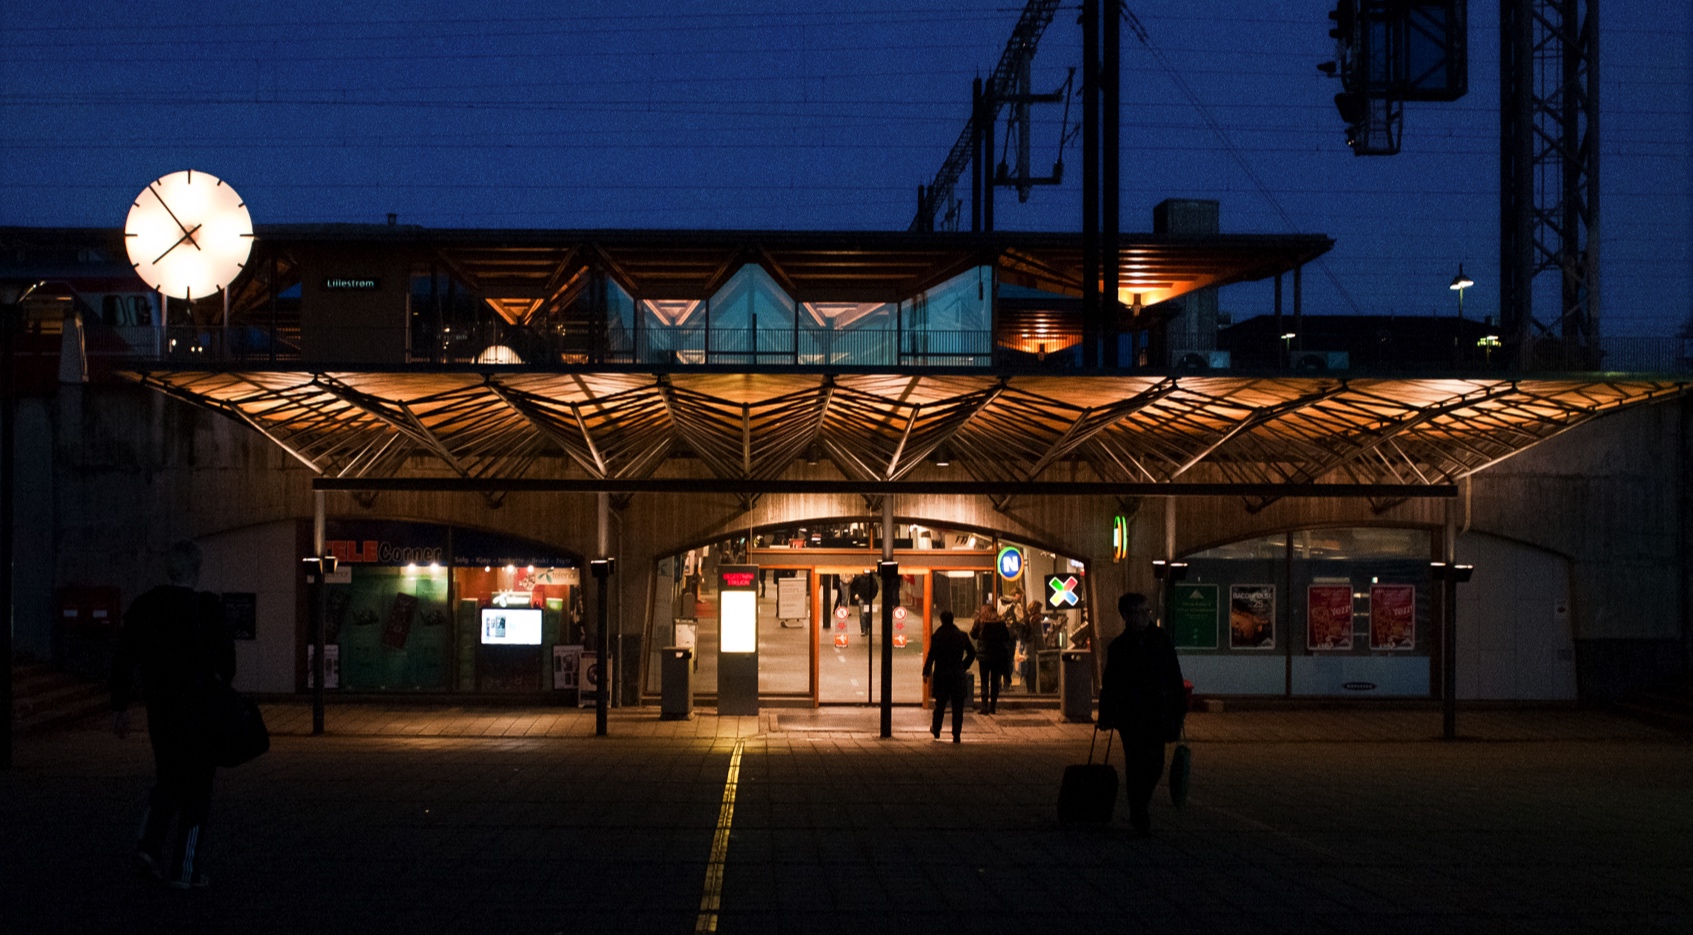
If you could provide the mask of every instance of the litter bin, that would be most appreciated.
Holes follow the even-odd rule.
[[[661,720],[685,720],[693,718],[692,697],[693,650],[686,647],[671,646],[662,649],[661,686]]]
[[[1093,666],[1090,652],[1085,650],[1066,650],[1061,653],[1060,684],[1061,711],[1065,721],[1091,723],[1093,719]]]

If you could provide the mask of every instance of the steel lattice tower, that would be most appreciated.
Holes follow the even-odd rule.
[[[1598,0],[1501,0],[1501,255],[1500,300],[1501,327],[1518,367],[1552,364],[1588,368],[1599,364],[1599,77]],[[1535,315],[1533,279],[1543,272],[1557,272],[1561,281],[1561,303],[1556,317]]]

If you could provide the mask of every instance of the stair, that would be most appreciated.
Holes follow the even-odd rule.
[[[13,691],[12,720],[14,730],[22,731],[84,719],[109,709],[109,695],[105,684],[83,677],[67,673],[42,663],[14,661],[12,668]]]
[[[1693,732],[1693,678],[1683,677],[1658,683],[1643,691],[1613,703],[1612,707],[1619,712],[1664,727]]]

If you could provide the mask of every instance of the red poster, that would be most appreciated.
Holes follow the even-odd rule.
[[[1415,586],[1408,584],[1376,584],[1370,590],[1371,650],[1412,650],[1415,646]]]
[[[848,647],[848,637],[845,631],[834,633],[834,647],[843,649]]]
[[[905,648],[907,644],[907,637],[902,633],[896,633],[893,638],[893,646],[896,648]]]
[[[1350,650],[1352,646],[1353,607],[1351,584],[1322,584],[1308,586],[1307,645],[1308,650]]]

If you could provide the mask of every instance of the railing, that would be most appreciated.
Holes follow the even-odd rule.
[[[401,330],[335,332],[348,343],[330,343],[332,354],[303,341],[298,327],[232,326],[111,327],[97,324],[83,328],[83,350],[89,366],[98,371],[119,368],[126,362],[163,361],[178,365],[227,367],[307,364],[454,365],[522,366],[541,369],[606,365],[661,369],[701,367],[778,368],[1000,368],[1074,372],[1080,368],[1076,353],[1032,356],[995,343],[991,331],[767,329],[680,327],[646,329],[633,334],[606,329],[538,330],[495,322],[455,328],[437,335],[418,328],[409,336]],[[1450,373],[1572,373],[1597,372],[1693,374],[1693,337],[1604,337],[1596,355],[1552,340],[1534,345],[1525,366],[1500,347],[1448,362],[1397,366],[1351,358],[1340,372],[1362,375],[1376,371]],[[1188,354],[1181,366],[1167,366],[1161,361],[1122,370],[1178,371],[1191,374],[1276,369],[1234,358],[1228,366],[1197,366]]]

